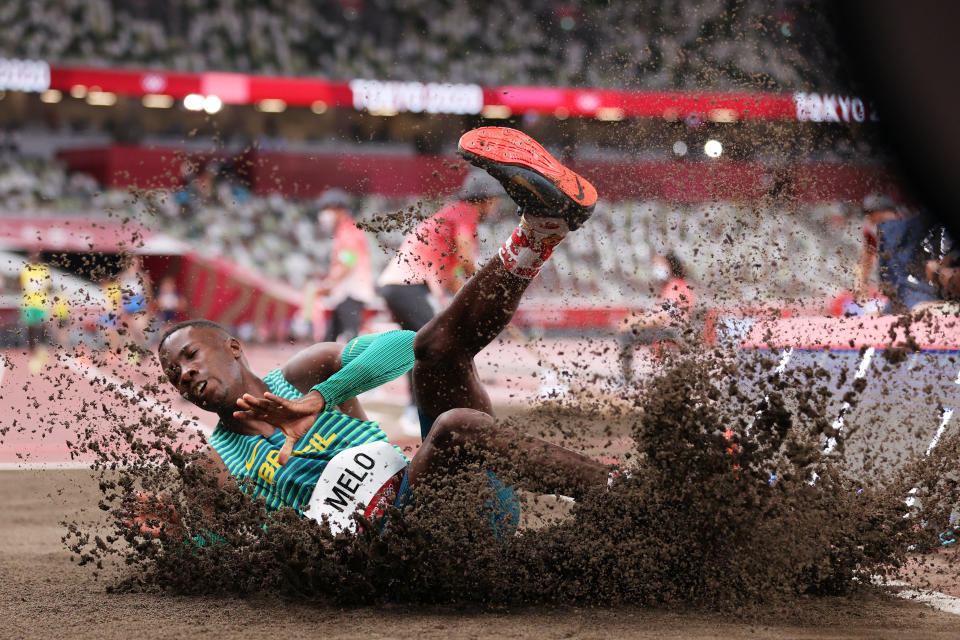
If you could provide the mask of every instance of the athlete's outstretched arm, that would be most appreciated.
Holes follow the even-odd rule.
[[[304,395],[309,394],[312,387],[336,374],[342,367],[342,355],[345,349],[344,345],[334,342],[324,342],[312,345],[293,356],[282,368],[283,377]],[[344,413],[361,420],[367,420],[368,418],[359,401],[354,397],[331,406],[335,406]]]
[[[289,400],[268,392],[260,399],[245,393],[237,402],[239,409],[233,414],[237,419],[250,418],[264,421],[285,432],[286,442],[279,453],[278,460],[282,465],[288,459],[297,440],[310,428],[318,413],[329,407],[349,402],[362,392],[375,388],[406,373],[413,365],[413,331],[392,331],[387,333],[357,337],[340,350],[339,363],[328,343],[317,345],[298,354],[283,370],[284,377],[306,395],[296,400]]]
[[[352,340],[345,346],[334,342],[317,343],[297,353],[282,369],[283,377],[305,396],[297,400],[286,400],[269,393],[259,399],[247,393],[238,403],[239,409],[233,417],[263,419],[279,427],[275,420],[285,420],[303,415],[313,415],[329,407],[335,406],[345,413],[362,420],[368,419],[356,396],[404,374],[413,366],[412,344],[414,332],[392,331],[379,334],[362,335]],[[278,414],[277,409],[292,409],[294,413]]]
[[[338,343],[319,343],[300,352],[283,367],[282,372],[285,378],[302,393],[319,392],[323,397],[327,406],[337,405],[358,395],[392,380],[406,373],[413,366],[413,352],[412,347],[414,332],[400,330],[359,336],[343,346]]]
[[[144,492],[138,492],[133,495],[127,508],[128,514],[125,525],[137,529],[144,535],[158,537],[163,533],[175,537],[187,534],[181,525],[179,514],[166,495]],[[209,445],[199,452],[199,457],[192,463],[203,469],[215,479],[220,488],[227,490],[238,490],[237,480],[232,476],[215,450]],[[185,484],[184,489],[189,492],[191,487]],[[204,507],[205,512],[212,507]]]

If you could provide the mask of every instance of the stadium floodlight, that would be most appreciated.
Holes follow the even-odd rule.
[[[328,106],[326,102],[322,100],[317,100],[312,103],[310,108],[311,112],[315,114],[320,115],[324,114],[327,110]]]
[[[601,107],[596,110],[595,118],[600,121],[619,121],[624,119],[624,112],[622,109],[614,107]]]
[[[204,105],[204,97],[199,94],[189,94],[183,98],[183,103],[185,109],[192,111],[199,111],[203,109]]]
[[[223,106],[222,100],[218,96],[212,95],[204,97],[203,104],[203,110],[207,113],[212,115],[220,111]]]
[[[503,105],[485,105],[481,112],[482,117],[489,119],[504,119],[509,118],[512,114],[510,107]]]
[[[738,114],[734,109],[724,108],[717,108],[709,110],[708,117],[711,121],[719,123],[729,123],[736,122],[738,118]]]
[[[61,91],[54,89],[47,89],[41,93],[40,100],[45,103],[52,104],[58,103],[62,100],[62,95]]]
[[[117,97],[115,93],[104,91],[96,91],[92,90],[87,93],[86,100],[87,103],[92,106],[114,106],[117,101]]]
[[[678,156],[685,156],[688,151],[688,146],[683,140],[679,140],[673,143],[672,149],[674,154]]]
[[[718,140],[714,139],[708,139],[704,146],[704,152],[708,157],[715,158],[720,157],[723,151],[722,143]]]
[[[147,108],[171,108],[174,103],[174,99],[172,96],[164,94],[145,94],[142,99],[143,106]]]
[[[281,99],[263,99],[257,103],[256,107],[259,111],[269,113],[280,113],[285,111],[287,106],[285,101]]]

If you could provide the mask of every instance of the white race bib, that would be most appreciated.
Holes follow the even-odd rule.
[[[381,489],[393,480],[395,476],[406,468],[408,462],[389,442],[379,441],[360,445],[343,450],[332,458],[325,468],[314,489],[304,513],[322,524],[323,517],[327,516],[331,531],[336,534],[345,531],[353,532],[356,528],[356,523],[350,516],[357,512],[365,514],[373,501],[380,498]]]

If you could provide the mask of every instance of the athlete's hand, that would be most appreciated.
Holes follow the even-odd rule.
[[[159,537],[164,531],[169,532],[177,527],[179,521],[175,508],[162,496],[146,492],[135,492],[123,502],[124,517],[123,524],[129,528],[138,530],[143,535],[153,537]]]
[[[296,400],[285,399],[269,392],[264,393],[262,399],[246,393],[236,401],[240,409],[234,412],[234,417],[240,419],[252,419],[261,420],[279,429],[284,433],[286,440],[278,455],[278,463],[284,465],[292,453],[295,444],[313,424],[317,416],[325,407],[325,399],[318,391],[313,390]]]

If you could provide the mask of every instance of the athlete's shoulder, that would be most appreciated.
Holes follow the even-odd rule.
[[[312,345],[298,352],[285,363],[282,368],[270,373],[277,384],[284,383],[290,388],[299,392],[296,397],[307,392],[310,388],[328,378],[340,369],[343,345],[335,342],[324,342]],[[268,385],[272,382],[264,378]],[[272,393],[280,394],[270,389]]]
[[[283,397],[288,397],[292,394],[300,395],[296,388],[286,379],[281,368],[276,368],[267,373],[262,379],[267,385],[271,393]]]

